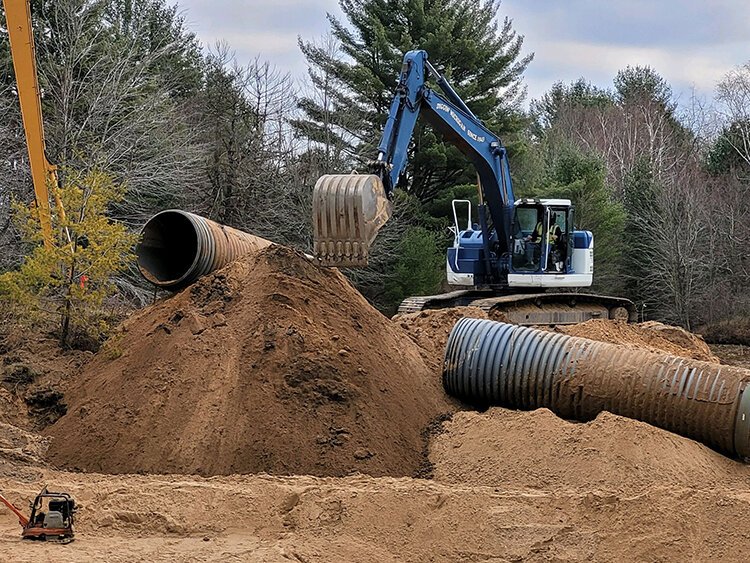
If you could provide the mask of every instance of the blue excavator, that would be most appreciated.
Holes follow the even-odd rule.
[[[425,50],[413,50],[405,55],[398,83],[375,160],[370,162],[370,174],[324,175],[317,181],[313,195],[314,254],[325,265],[341,267],[361,267],[367,265],[370,247],[379,230],[391,216],[393,191],[407,164],[407,155],[416,122],[421,116],[449,142],[456,146],[474,165],[478,180],[478,203],[474,220],[474,204],[468,200],[452,201],[454,240],[446,255],[447,283],[457,289],[444,294],[406,298],[398,309],[403,313],[459,306],[477,306],[488,312],[498,312],[508,321],[523,325],[572,324],[596,318],[636,321],[635,305],[626,299],[575,291],[592,285],[594,237],[590,231],[574,230],[574,207],[568,199],[515,199],[506,150],[498,136],[485,127],[447,81],[429,61]],[[433,79],[443,94],[432,90],[426,81]]]

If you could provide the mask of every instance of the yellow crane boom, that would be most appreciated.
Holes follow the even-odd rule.
[[[47,161],[41,104],[41,95],[37,75],[35,52],[29,0],[3,0],[19,99],[28,151],[31,172],[44,242],[48,246],[53,244],[49,191],[49,186],[56,187],[58,181],[56,167]],[[64,220],[64,210],[58,196],[54,193],[57,212]]]

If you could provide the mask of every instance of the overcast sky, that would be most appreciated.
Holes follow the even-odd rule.
[[[500,14],[510,16],[518,33],[525,36],[524,51],[536,54],[525,75],[530,97],[539,97],[557,80],[570,81],[582,76],[602,87],[609,87],[617,70],[629,65],[650,65],[668,79],[677,95],[685,102],[694,86],[702,96],[711,96],[716,81],[732,67],[750,60],[750,0],[503,0]],[[341,16],[337,0],[177,0],[189,26],[206,46],[222,38],[236,51],[239,62],[246,62],[259,55],[275,64],[279,68],[301,78],[305,75],[305,62],[297,46],[297,37],[312,39],[322,36],[329,28],[325,13]]]

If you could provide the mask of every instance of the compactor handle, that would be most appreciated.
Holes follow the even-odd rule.
[[[24,529],[28,525],[29,519],[22,513],[20,511],[15,505],[8,500],[2,495],[0,495],[0,501],[6,505],[18,518],[20,524]]]

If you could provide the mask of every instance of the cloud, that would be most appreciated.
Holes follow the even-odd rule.
[[[220,41],[228,44],[232,50],[243,53],[254,54],[263,58],[272,58],[287,56],[291,50],[297,50],[297,34],[290,32],[267,31],[257,32],[250,34],[234,31],[225,31],[217,34],[205,34],[202,39],[206,45],[210,46]]]
[[[524,52],[535,52],[535,59],[525,74],[530,98],[540,97],[556,81],[568,82],[582,76],[601,87],[610,87],[616,71],[628,65],[648,65],[653,67],[671,83],[676,94],[687,92],[694,86],[709,96],[717,80],[731,68],[750,59],[750,42],[747,31],[750,27],[750,3],[746,0],[630,0],[626,2],[595,0],[502,0],[500,12],[513,18],[515,31],[525,36]],[[306,62],[297,45],[297,36],[308,40],[320,37],[329,30],[326,12],[342,17],[336,0],[177,0],[189,26],[208,47],[221,38],[237,53],[238,62],[243,63],[259,57],[267,59],[283,71],[302,78],[305,74]]]
[[[225,41],[235,53],[238,63],[244,64],[258,57],[268,60],[284,72],[288,72],[297,77],[305,76],[307,64],[297,45],[298,35],[307,40],[318,38],[329,30],[326,13],[340,15],[337,0],[179,0],[179,6],[188,26],[205,46],[210,48],[218,41]]]
[[[733,66],[733,62],[739,54],[741,46],[736,46],[736,55],[733,48],[712,48],[704,50],[698,49],[674,51],[658,47],[644,47],[609,45],[570,41],[572,42],[541,42],[537,50],[537,60],[539,68],[549,74],[558,73],[573,78],[580,76],[602,79],[611,79],[618,70],[629,66],[650,66],[675,82],[693,84],[701,88],[710,88]]]
[[[599,0],[534,0],[504,0],[500,9],[519,19],[523,19],[533,24],[527,31],[530,36],[536,33],[562,40],[583,40],[591,42],[638,46],[682,46],[711,45],[746,40],[747,30],[750,25],[750,8],[745,0],[714,0],[710,2],[694,0],[630,0],[626,2],[607,2]]]
[[[677,97],[686,97],[694,86],[702,95],[710,95],[716,82],[730,69],[750,57],[750,42],[747,37],[747,30],[750,26],[750,4],[743,0],[716,0],[710,3],[684,0],[632,0],[628,2],[604,2],[596,0],[570,0],[563,2],[548,0],[504,0],[500,8],[514,20],[514,30],[525,36],[524,51],[535,53],[535,58],[525,74],[530,98],[538,98],[556,81],[568,82],[583,77],[600,87],[610,87],[617,71],[629,65],[651,66],[669,81]]]

